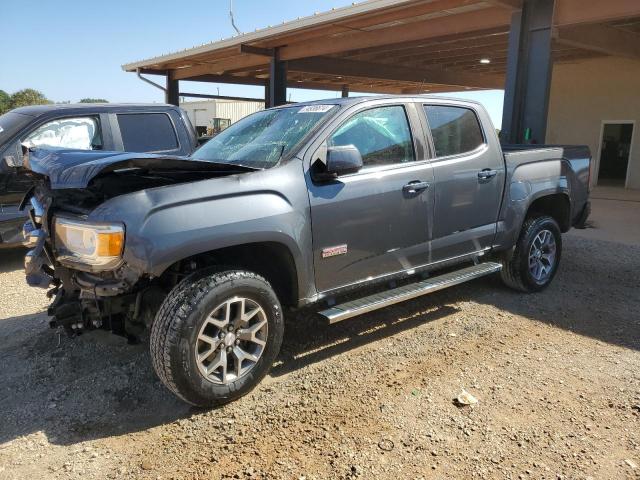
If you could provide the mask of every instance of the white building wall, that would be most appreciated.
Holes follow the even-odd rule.
[[[626,188],[640,189],[640,93],[640,61],[613,57],[605,57],[578,62],[574,64],[560,64],[554,66],[550,95],[550,100],[546,143],[585,144],[590,147],[595,163],[591,182],[595,184],[598,174],[601,138],[603,121],[635,121],[632,143],[627,174]]]
[[[264,109],[264,102],[239,101],[216,99],[207,99],[209,100],[185,101],[180,103],[180,107],[184,109],[187,113],[189,118],[194,126],[211,127],[211,119],[216,118],[223,118],[230,119],[232,124],[250,114]]]

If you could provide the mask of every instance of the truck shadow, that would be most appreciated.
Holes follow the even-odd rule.
[[[48,327],[45,314],[34,314],[0,320],[0,338],[5,339],[0,346],[0,416],[3,420],[0,430],[0,444],[39,431],[43,432],[51,443],[64,445],[140,431],[201,413],[178,400],[166,390],[155,376],[148,355],[148,343],[132,347],[112,335],[90,334],[76,339],[60,338]],[[459,311],[461,302],[473,302],[494,307],[499,311],[544,323],[621,347],[640,351],[640,248],[567,237],[562,267],[553,285],[546,291],[533,295],[518,294],[503,287],[496,276],[482,279],[330,326],[315,319],[289,318],[282,351],[270,375],[276,378],[361,347],[385,341],[394,335],[418,328],[425,341],[436,346],[448,329],[442,327]],[[471,323],[483,329],[481,321]],[[478,335],[474,329],[468,335]]]
[[[21,269],[23,268],[25,254],[27,251],[26,249],[21,247],[13,248],[8,248],[0,248],[0,273],[5,273]]]
[[[278,360],[270,372],[271,377],[278,377],[326,359],[372,343],[384,340],[402,332],[445,318],[460,310],[447,304],[439,305],[425,297],[410,304],[397,305],[371,313],[361,318],[351,319],[331,326],[323,319],[316,315],[312,315],[288,318],[286,324],[285,337]]]

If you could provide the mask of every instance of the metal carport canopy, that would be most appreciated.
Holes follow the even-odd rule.
[[[177,81],[182,80],[269,86],[272,76],[271,91],[278,94],[288,87],[328,90],[385,93],[415,93],[504,88],[507,68],[508,39],[513,14],[522,9],[522,0],[371,0],[189,49],[123,65],[125,71],[167,75],[167,89],[172,92],[172,100],[177,100]],[[638,55],[638,33],[620,28],[617,22],[640,16],[640,0],[609,0],[605,3],[595,0],[556,0],[553,16],[552,62],[569,62],[607,54]]]

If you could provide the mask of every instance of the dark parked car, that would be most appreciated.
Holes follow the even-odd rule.
[[[98,327],[136,339],[146,327],[151,329],[150,348],[155,371],[167,387],[187,402],[203,406],[230,401],[248,392],[264,377],[278,353],[283,337],[283,307],[316,312],[332,323],[499,271],[506,285],[527,293],[547,288],[557,271],[562,249],[562,233],[583,221],[589,211],[588,190],[591,162],[589,148],[567,146],[502,148],[486,111],[475,102],[426,97],[394,96],[341,99],[289,105],[256,113],[225,129],[187,159],[133,155],[111,155],[33,151],[28,161],[31,174],[41,179],[28,203],[32,223],[25,265],[28,284],[46,287],[55,298],[49,309],[53,325],[74,334]]]
[[[185,113],[177,107],[171,105],[155,104],[140,105],[130,104],[64,104],[35,106],[18,108],[0,116],[0,246],[15,246],[22,242],[22,228],[26,215],[18,210],[18,205],[32,183],[28,177],[9,167],[7,161],[11,164],[20,163],[22,155],[21,144],[29,148],[38,147],[109,151],[154,152],[170,155],[190,155],[197,145],[195,133]]]

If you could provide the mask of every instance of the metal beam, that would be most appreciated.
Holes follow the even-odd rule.
[[[266,79],[250,77],[243,77],[228,75],[201,75],[201,76],[186,78],[185,81],[190,81],[211,83],[236,84],[264,86],[267,92],[265,98],[268,98],[269,81]],[[319,90],[340,91],[343,85],[339,84],[334,84],[318,82],[287,80],[287,88],[294,88]]]
[[[483,88],[502,88],[504,84],[503,78],[499,76],[487,76],[479,74],[470,74],[460,71],[449,71],[438,68],[414,68],[329,57],[311,57],[309,58],[288,61],[288,69],[292,71],[330,75],[349,77],[360,77],[370,79],[386,80],[464,86]]]
[[[522,10],[523,0],[486,0],[491,4],[495,6],[499,6],[504,8],[508,8],[512,10]]]
[[[620,0],[592,1],[578,0],[557,0],[557,4],[555,9],[554,26],[564,26],[588,23],[600,23],[625,19],[636,16],[640,16],[640,0]]]
[[[172,71],[167,71],[166,76],[165,102],[165,103],[170,104],[177,106],[179,105],[179,81],[173,77]]]
[[[208,74],[206,75],[202,75],[186,78],[182,80],[188,81],[212,83],[234,84],[245,85],[267,85],[268,81],[265,79],[250,77],[243,77],[228,75],[222,75]]]
[[[274,48],[265,48],[257,47],[245,44],[241,44],[239,47],[239,52],[245,54],[249,54],[262,56],[271,57],[274,55]]]
[[[269,107],[272,107],[285,104],[287,100],[286,98],[287,80],[287,63],[281,60],[279,48],[276,48],[270,64],[269,89]]]
[[[610,55],[625,57],[636,59],[640,59],[640,34],[604,25],[581,25],[572,27],[565,27],[554,30],[554,38],[561,44],[593,51]]]
[[[528,0],[524,5],[523,11],[513,12],[509,41],[501,140],[507,143],[545,143],[552,64],[551,47],[554,0]]]
[[[265,99],[259,98],[246,97],[228,96],[211,94],[189,93],[181,92],[179,97],[188,97],[199,98],[212,99],[229,100],[251,102],[258,102],[263,103]]]
[[[251,55],[240,55],[206,63],[198,64],[183,68],[175,69],[175,78],[179,80],[191,77],[209,74],[222,74],[228,70],[267,65],[269,60],[261,56]]]

